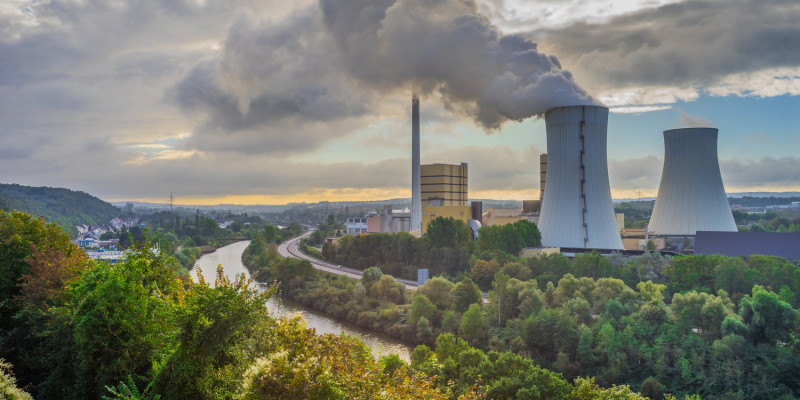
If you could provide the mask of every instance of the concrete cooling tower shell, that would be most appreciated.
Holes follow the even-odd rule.
[[[718,129],[714,128],[685,128],[664,131],[665,155],[661,180],[657,197],[648,227],[649,231],[657,235],[672,236],[693,236],[698,231],[737,231],[724,188],[720,173],[717,152]]]
[[[611,200],[607,164],[607,131],[608,109],[600,106],[567,106],[550,110],[545,115],[547,135],[547,186],[542,203],[542,209],[538,227],[541,232],[543,246],[608,249],[622,249],[623,247]]]

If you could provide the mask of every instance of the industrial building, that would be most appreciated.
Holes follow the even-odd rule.
[[[661,180],[657,197],[648,227],[650,235],[667,236],[693,236],[699,231],[713,231],[736,232],[737,228],[729,206],[720,173],[717,154],[718,129],[714,128],[684,128],[664,131],[665,154]]]
[[[427,228],[427,226],[434,218],[441,217],[447,218],[450,217],[454,219],[463,221],[469,225],[469,220],[474,219],[472,215],[472,207],[468,205],[461,206],[422,206],[422,234],[424,234]]]
[[[409,209],[399,210],[395,210],[390,206],[386,205],[380,212],[371,211],[362,218],[347,218],[346,223],[346,234],[389,233],[409,232],[411,223],[411,213]]]
[[[466,206],[468,202],[468,163],[462,163],[458,165],[436,163],[436,164],[421,165],[420,175],[421,189],[421,203],[425,206],[435,205],[442,206]]]
[[[607,163],[607,131],[608,107],[583,105],[560,107],[548,111],[545,116],[547,136],[547,153],[546,182],[539,224],[543,245],[550,247],[617,249],[623,248],[611,200]]]
[[[727,256],[747,256],[757,254],[783,257],[796,262],[800,262],[800,233],[754,232],[730,232],[708,231],[696,231],[696,237],[694,254],[719,254]]]

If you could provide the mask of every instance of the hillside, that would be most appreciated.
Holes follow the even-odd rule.
[[[39,187],[31,187],[14,184],[0,184],[0,208],[6,211],[19,210],[38,216],[43,216],[49,222],[56,222],[71,234],[75,233],[74,225],[83,224],[101,224],[119,215],[120,209],[87,193],[61,188]]]

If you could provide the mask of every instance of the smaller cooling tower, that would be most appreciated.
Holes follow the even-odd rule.
[[[607,249],[622,249],[623,247],[612,204],[607,167],[607,130],[608,108],[597,106],[567,106],[549,110],[545,116],[547,136],[547,179],[538,227],[542,235],[542,244],[547,246]]]
[[[718,130],[714,128],[684,128],[664,131],[665,155],[661,180],[657,197],[647,230],[659,236],[693,236],[698,231],[737,231],[720,174],[717,153],[717,144]]]

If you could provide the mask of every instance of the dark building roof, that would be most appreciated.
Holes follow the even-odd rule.
[[[719,254],[729,256],[746,256],[755,254],[779,256],[792,260],[800,260],[800,233],[748,232],[732,232],[698,231],[695,240],[695,254]]]

